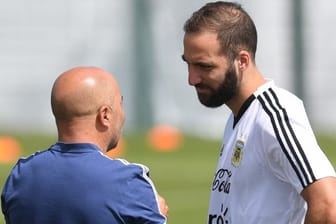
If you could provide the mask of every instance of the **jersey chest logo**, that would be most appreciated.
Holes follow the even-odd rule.
[[[244,142],[240,140],[237,140],[236,145],[235,143],[235,148],[234,148],[231,160],[231,162],[234,167],[238,167],[240,164],[243,156],[244,146]]]

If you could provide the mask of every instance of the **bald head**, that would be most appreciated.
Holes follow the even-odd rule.
[[[98,145],[103,152],[116,146],[121,134],[121,130],[124,122],[124,112],[122,108],[122,99],[117,82],[111,74],[97,67],[76,67],[61,74],[56,80],[53,86],[51,96],[51,104],[53,113],[55,117],[58,130],[59,140],[65,142],[88,142]]]
[[[113,98],[120,92],[116,81],[111,74],[99,68],[93,67],[78,67],[67,71],[60,75],[55,82],[52,91],[51,100],[52,110],[56,119],[65,120],[69,120],[76,118],[88,116],[96,113],[99,107],[103,104],[113,105]]]

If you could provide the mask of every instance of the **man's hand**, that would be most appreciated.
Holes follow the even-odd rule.
[[[169,209],[168,205],[167,205],[166,201],[162,196],[158,195],[158,198],[160,211],[164,216],[168,217]]]

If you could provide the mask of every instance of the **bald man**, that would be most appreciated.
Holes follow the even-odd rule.
[[[26,224],[32,223],[37,224],[72,224],[76,223],[85,224],[99,224],[146,223],[161,224],[166,222],[168,207],[163,198],[158,195],[154,186],[148,175],[149,171],[147,167],[137,164],[131,164],[124,160],[107,158],[104,153],[116,147],[120,136],[125,117],[122,105],[122,99],[117,82],[111,74],[99,68],[93,67],[77,67],[63,73],[56,80],[53,86],[51,96],[51,104],[58,131],[58,142],[45,151],[38,152],[27,158],[21,158],[11,172],[6,182],[1,196],[2,210],[7,223]]]

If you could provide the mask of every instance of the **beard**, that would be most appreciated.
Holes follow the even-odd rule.
[[[208,87],[211,92],[209,93],[211,94],[206,94],[198,93],[198,96],[199,100],[204,106],[213,108],[221,106],[226,103],[230,100],[236,95],[238,86],[238,75],[232,63],[225,74],[225,78],[221,84],[220,85],[218,89],[212,89]],[[203,86],[205,85],[199,84],[194,87]]]
[[[110,144],[109,144],[107,149],[106,152],[110,151],[116,148],[118,144],[118,141],[116,140],[112,141],[114,142],[110,142]]]
[[[110,151],[116,148],[117,147],[121,137],[121,132],[120,130],[119,134],[115,134],[114,136],[110,141],[107,148],[106,152]]]

